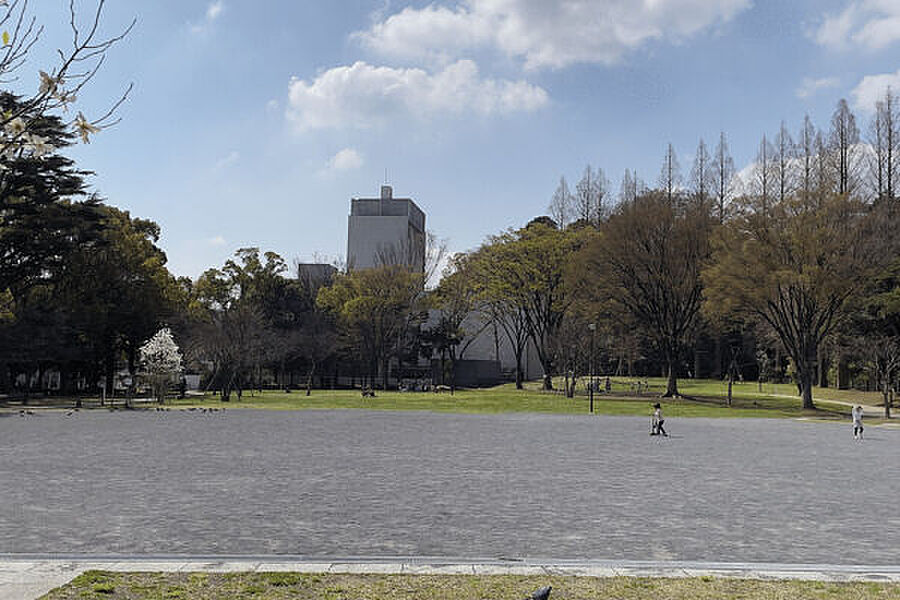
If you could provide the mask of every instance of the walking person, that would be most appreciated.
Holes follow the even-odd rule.
[[[863,410],[861,405],[856,405],[851,410],[851,415],[853,422],[853,428],[854,438],[861,441],[863,437],[863,430],[864,430],[862,422],[863,414]]]
[[[651,435],[661,435],[665,437],[669,437],[663,426],[665,420],[663,417],[660,403],[655,403],[653,407],[654,410],[652,418]]]

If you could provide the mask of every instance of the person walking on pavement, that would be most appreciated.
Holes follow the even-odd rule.
[[[864,430],[862,422],[863,414],[863,410],[861,405],[855,405],[851,411],[851,415],[853,422],[853,428],[854,438],[861,441],[863,437],[863,430]]]
[[[653,407],[654,409],[652,418],[651,435],[661,435],[665,437],[669,437],[663,426],[665,420],[663,417],[660,403],[655,403]]]

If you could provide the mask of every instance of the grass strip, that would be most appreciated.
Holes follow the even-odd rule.
[[[459,390],[454,395],[414,392],[376,391],[375,398],[365,398],[356,390],[316,390],[309,397],[298,391],[288,393],[275,391],[245,392],[240,400],[233,394],[230,402],[222,402],[219,396],[210,395],[167,401],[169,407],[217,407],[283,410],[327,409],[408,410],[479,414],[522,413],[586,414],[589,410],[589,399],[582,395],[570,399],[559,393],[550,393],[532,389],[516,390],[511,386],[500,386],[495,388],[475,390]],[[851,408],[824,402],[817,403],[817,410],[803,410],[798,399],[774,394],[736,397],[729,408],[723,399],[703,396],[665,399],[649,394],[642,396],[616,396],[614,391],[612,395],[596,395],[594,399],[594,413],[612,415],[649,416],[653,402],[663,402],[666,417],[690,417],[733,418],[737,417],[847,419]]]
[[[642,600],[655,599],[678,600],[825,600],[900,599],[900,584],[862,582],[840,583],[807,581],[755,580],[707,577],[691,578],[662,578],[488,575],[402,575],[275,573],[119,573],[91,571],[78,576],[70,583],[43,596],[42,600],[295,600],[313,599],[322,600],[442,600],[446,599],[521,600],[540,587],[552,585],[551,600]]]

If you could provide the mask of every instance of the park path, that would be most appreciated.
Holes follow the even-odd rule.
[[[882,419],[884,414],[884,407],[861,403],[862,402],[854,402],[828,399],[824,399],[823,402],[827,402],[831,404],[835,404],[848,407],[852,407],[857,405],[862,406],[864,417],[875,418]],[[799,400],[797,396],[786,394],[769,394],[772,396],[797,400]],[[897,416],[893,410],[892,412],[891,419],[897,418]]]
[[[857,402],[852,402],[833,400],[827,400],[827,402],[844,406],[851,407],[858,405],[862,407],[864,417],[880,419],[884,418],[884,406],[876,406],[864,404]],[[896,414],[892,410],[891,418],[892,420],[897,418]]]

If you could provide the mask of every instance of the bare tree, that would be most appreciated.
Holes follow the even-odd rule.
[[[832,191],[835,187],[835,180],[834,175],[831,169],[828,149],[826,145],[823,133],[820,131],[816,133],[815,142],[815,162],[814,166],[815,182],[815,186],[817,193],[816,197],[820,197],[823,194]]]
[[[601,168],[594,170],[588,164],[580,181],[576,185],[576,190],[574,198],[575,212],[579,220],[598,226],[607,213],[606,200],[609,193],[609,182]]]
[[[690,181],[691,189],[697,201],[704,205],[707,204],[715,188],[715,171],[712,158],[710,156],[705,143],[702,137],[698,144],[690,176]]]
[[[637,195],[637,174],[632,174],[632,170],[626,169],[621,182],[619,196],[619,202],[623,204],[633,202]]]
[[[872,150],[870,162],[870,171],[874,190],[877,198],[894,199],[896,195],[897,180],[900,175],[900,160],[898,156],[900,152],[900,108],[897,96],[893,94],[889,86],[883,98],[876,103],[876,112],[870,125],[869,140]]]
[[[754,195],[759,199],[761,206],[764,211],[771,205],[773,194],[773,187],[775,183],[774,163],[773,158],[774,150],[766,135],[763,135],[757,152],[756,159],[753,169],[752,190]]]
[[[670,203],[675,201],[682,185],[682,180],[679,163],[673,145],[669,143],[664,157],[658,181],[658,186],[665,194],[666,198]]]
[[[560,181],[553,195],[548,209],[551,216],[560,228],[564,228],[570,222],[573,210],[574,199],[569,189],[568,185],[564,176],[559,179]]]
[[[816,185],[815,168],[817,157],[817,153],[816,138],[818,133],[809,116],[806,114],[797,141],[797,154],[799,170],[798,183],[799,189],[806,195],[811,194],[814,190]]]
[[[394,266],[401,266],[424,274],[425,285],[436,284],[437,275],[442,267],[447,251],[447,239],[438,237],[432,230],[427,230],[423,237],[406,240],[399,240],[379,247],[376,253],[375,260],[377,267]]]
[[[779,202],[782,202],[795,191],[795,180],[796,152],[794,142],[783,120],[775,140],[773,161],[774,165],[775,185]]]
[[[448,251],[448,242],[446,238],[439,238],[433,231],[429,230],[426,233],[425,259],[424,264],[425,277],[424,279],[426,286],[436,285],[436,275],[442,267]]]
[[[718,144],[717,144],[711,169],[714,182],[717,216],[719,223],[724,222],[725,218],[726,207],[733,197],[734,185],[736,174],[734,163],[729,151],[725,133],[721,132]]]
[[[852,194],[858,191],[861,178],[861,166],[860,135],[855,118],[845,99],[841,99],[838,104],[832,116],[828,144],[832,170],[835,176],[836,187],[835,191],[840,194]]]

